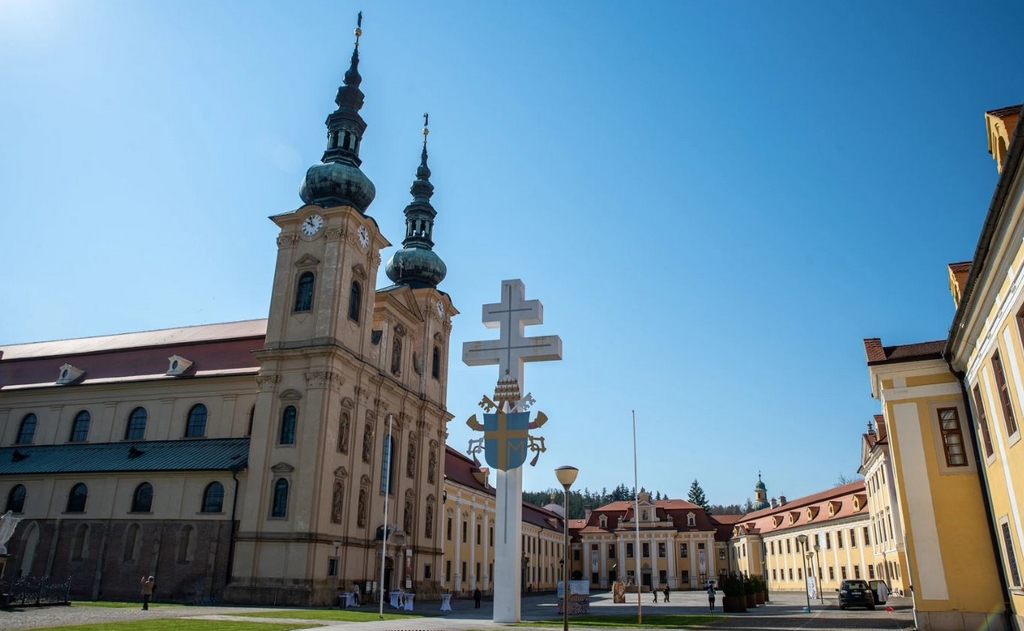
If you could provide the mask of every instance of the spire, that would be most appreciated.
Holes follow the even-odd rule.
[[[308,170],[300,189],[300,196],[305,203],[314,203],[325,207],[343,205],[350,205],[363,214],[375,197],[375,188],[372,183],[359,169],[361,162],[358,151],[367,125],[359,113],[364,103],[364,96],[360,89],[362,78],[358,71],[362,16],[360,11],[354,33],[356,38],[349,68],[344,75],[344,84],[338,89],[335,101],[338,108],[327,117],[327,148],[322,157],[322,164],[313,166]]]
[[[445,264],[432,250],[434,243],[432,239],[433,223],[437,214],[430,201],[435,188],[429,180],[431,173],[428,164],[427,141],[429,133],[429,113],[424,113],[423,142],[421,153],[421,161],[416,171],[416,179],[411,186],[412,202],[403,210],[406,217],[406,231],[402,250],[396,252],[386,265],[386,272],[389,278],[397,284],[404,284],[414,288],[435,287],[443,280],[447,272]]]

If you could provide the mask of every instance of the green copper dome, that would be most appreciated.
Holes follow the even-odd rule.
[[[424,142],[421,154],[421,162],[416,172],[417,178],[410,189],[414,200],[405,208],[406,224],[406,235],[403,241],[403,248],[395,253],[387,263],[385,269],[387,276],[396,284],[406,285],[413,288],[435,287],[445,278],[447,271],[446,265],[432,249],[433,245],[432,237],[433,223],[437,213],[430,202],[433,192],[433,186],[429,180],[431,173],[427,164],[426,138],[428,133],[427,126],[428,117],[424,114]]]

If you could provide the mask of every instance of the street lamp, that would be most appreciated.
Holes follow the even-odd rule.
[[[797,538],[803,550],[801,554],[803,565],[803,569],[805,585],[806,606],[804,610],[805,614],[810,612],[810,598],[808,586],[807,561],[806,557],[807,555],[807,534],[800,534]]]
[[[568,631],[569,588],[568,581],[569,568],[568,557],[569,543],[568,520],[568,494],[571,486],[576,480],[579,470],[569,465],[555,468],[555,475],[564,490],[563,523],[563,562],[565,570],[563,574],[563,631]]]

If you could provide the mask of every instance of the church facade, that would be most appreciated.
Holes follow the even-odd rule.
[[[11,542],[6,580],[22,575],[70,577],[75,598],[135,598],[140,576],[155,574],[160,596],[175,599],[223,598],[232,602],[319,604],[331,602],[337,588],[382,581],[387,588],[405,587],[427,597],[440,591],[446,423],[451,417],[446,408],[451,319],[459,312],[439,286],[447,270],[433,250],[434,211],[425,130],[402,245],[385,266],[393,285],[374,290],[382,249],[390,245],[368,211],[376,190],[360,169],[359,151],[366,125],[359,113],[362,104],[358,30],[355,50],[327,122],[327,146],[321,162],[308,169],[300,188],[302,207],[270,218],[280,227],[268,319],[0,347],[0,501],[21,521]],[[389,543],[382,568],[381,547],[386,533]]]

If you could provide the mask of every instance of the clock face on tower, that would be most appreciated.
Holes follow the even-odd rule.
[[[444,316],[444,306],[442,302],[443,301],[437,301],[436,305],[436,309],[439,317],[443,318]]]
[[[368,231],[365,226],[360,225],[358,228],[357,233],[358,240],[361,248],[365,250],[369,244],[369,235]]]
[[[301,225],[302,232],[307,236],[313,236],[323,227],[324,221],[322,216],[318,214],[312,214],[305,219]]]

